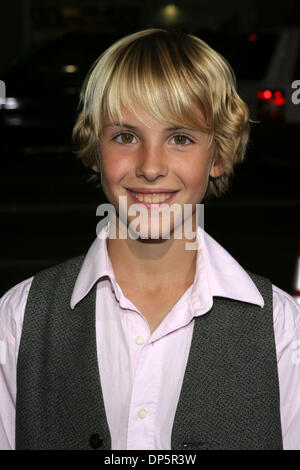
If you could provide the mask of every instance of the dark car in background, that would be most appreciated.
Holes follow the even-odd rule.
[[[102,52],[118,38],[111,35],[80,33],[76,32],[67,34],[43,44],[23,60],[10,69],[5,76],[0,78],[6,83],[6,98],[0,107],[0,152],[11,156],[15,154],[36,154],[70,151],[71,145],[71,133],[75,118],[79,101],[79,92],[85,76],[92,64]]]
[[[300,107],[295,106],[292,100],[292,95],[295,90],[292,87],[292,82],[300,78],[300,29],[293,28],[288,30],[276,31],[251,32],[242,34],[226,33],[216,33],[209,31],[198,31],[197,35],[218,51],[228,60],[234,71],[237,79],[237,86],[239,94],[247,103],[249,107],[251,118],[263,121],[282,121],[287,124],[300,123]]]
[[[300,28],[291,28],[280,30],[267,30],[240,34],[205,31],[198,31],[196,35],[205,41],[223,55],[231,65],[236,75],[238,93],[247,102],[250,112],[250,118],[256,122],[251,124],[251,135],[248,151],[254,164],[263,162],[273,167],[289,165],[293,175],[298,171],[300,159],[298,140],[300,121]],[[285,189],[281,194],[289,194],[293,187],[296,192],[294,179],[292,177],[289,188]]]

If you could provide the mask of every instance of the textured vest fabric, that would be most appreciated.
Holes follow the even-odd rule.
[[[248,272],[264,298],[264,308],[248,303],[215,296],[210,312],[195,318],[192,341],[174,421],[171,439],[171,449],[283,449],[280,415],[279,384],[273,323],[272,283],[264,277]],[[111,439],[103,400],[97,356],[95,316],[96,306],[96,283],[84,298],[71,310],[70,301],[75,282],[84,258],[80,256],[42,271],[34,276],[27,301],[17,364],[16,449],[59,450],[69,450],[98,448],[102,450],[111,449]],[[96,446],[92,442],[96,435]]]

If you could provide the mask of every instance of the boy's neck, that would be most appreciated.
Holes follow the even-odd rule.
[[[197,250],[186,250],[186,242],[190,243],[195,240],[179,239],[170,238],[160,241],[138,240],[134,240],[128,237],[127,239],[107,239],[107,248],[117,281],[129,281],[139,289],[151,291],[158,291],[175,285],[191,285],[194,279],[196,268]]]

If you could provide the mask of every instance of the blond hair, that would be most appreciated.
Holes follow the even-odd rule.
[[[206,129],[209,135],[209,145],[213,145],[213,154],[215,159],[221,159],[225,171],[220,177],[209,180],[206,197],[213,195],[218,197],[227,190],[235,165],[243,161],[249,136],[249,121],[248,107],[237,93],[235,75],[230,65],[225,59],[202,40],[192,35],[163,29],[148,29],[127,36],[113,44],[93,64],[84,82],[80,97],[81,110],[73,130],[73,139],[79,146],[78,156],[86,167],[91,168],[95,163],[99,164],[98,154],[100,133],[105,119],[122,123],[121,107],[135,113],[134,101],[138,102],[148,114],[161,121],[168,122],[181,127],[204,128],[196,114],[191,113],[192,106],[197,104],[205,117]]]

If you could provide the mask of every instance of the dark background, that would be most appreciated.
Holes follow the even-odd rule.
[[[204,37],[204,33],[227,34],[240,36],[265,31],[278,34],[285,29],[300,27],[300,1],[218,1],[214,0],[165,2],[156,0],[138,1],[66,1],[11,0],[0,4],[1,29],[0,79],[6,82],[6,97],[18,98],[19,109],[8,111],[0,120],[0,216],[0,295],[14,285],[42,269],[87,251],[96,235],[96,224],[100,221],[95,215],[96,207],[105,200],[103,194],[88,182],[89,173],[76,158],[71,140],[71,130],[75,120],[80,84],[92,61],[115,39],[139,30],[151,27],[172,27]],[[300,237],[299,226],[299,123],[288,124],[283,120],[263,120],[253,125],[245,162],[237,168],[230,192],[219,200],[211,200],[205,206],[205,229],[238,260],[243,267],[270,278],[272,282],[288,292],[292,293]],[[78,64],[79,73],[58,73],[57,65],[68,56],[67,65]],[[258,60],[248,65],[243,55],[244,68],[253,74],[261,65]]]

